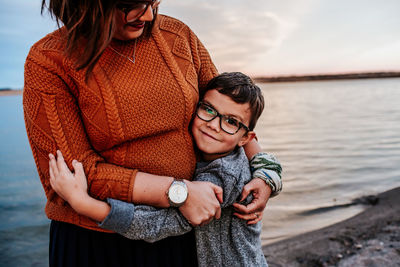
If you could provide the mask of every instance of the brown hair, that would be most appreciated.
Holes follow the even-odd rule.
[[[250,107],[251,114],[251,118],[248,126],[250,130],[254,130],[258,119],[262,113],[264,108],[264,98],[262,94],[261,90],[258,86],[254,84],[250,77],[240,72],[226,72],[217,76],[210,80],[204,90],[200,92],[200,99],[202,99],[207,91],[214,89],[217,89],[219,93],[229,96],[233,101],[237,103],[242,104],[248,103]]]
[[[85,44],[83,51],[76,59],[76,67],[78,70],[86,68],[86,77],[87,79],[103,52],[111,41],[115,30],[115,22],[116,8],[118,1],[114,0],[42,0],[41,13],[47,8],[52,18],[56,19],[59,29],[62,22],[66,29],[66,39],[67,39],[65,52],[67,56],[75,56],[83,41]],[[147,25],[145,35],[149,37],[153,25],[153,21]],[[157,13],[157,9],[153,9],[155,19]],[[45,4],[48,1],[48,5]]]

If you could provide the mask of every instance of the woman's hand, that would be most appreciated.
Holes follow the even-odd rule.
[[[223,201],[223,193],[222,188],[210,182],[194,181],[193,182],[185,180],[188,190],[188,197],[184,204],[179,209],[182,214],[189,222],[193,226],[200,226],[208,224],[211,220],[215,219],[219,219],[221,216],[221,209],[220,205]]]
[[[246,220],[248,224],[255,224],[262,220],[263,212],[270,196],[272,191],[270,187],[260,178],[253,178],[249,183],[244,186],[241,196],[241,201],[247,198],[247,197],[251,192],[254,198],[250,204],[246,206],[236,203],[233,204],[235,211],[234,215],[241,219]]]
[[[75,160],[72,161],[72,165],[74,169],[74,174],[70,171],[63,157],[62,153],[58,149],[57,154],[57,160],[53,154],[49,154],[49,161],[50,183],[53,189],[59,196],[65,200],[75,209],[77,209],[76,205],[79,205],[80,200],[84,199],[88,197],[87,188],[87,183],[86,178],[83,167],[81,163]]]
[[[71,172],[66,164],[61,152],[57,150],[57,160],[53,154],[49,154],[50,162],[49,160],[50,183],[55,192],[62,198],[67,201],[74,210],[78,213],[99,222],[103,221],[109,213],[111,208],[107,203],[90,197],[87,191],[87,182],[83,167],[81,163],[75,160],[72,161],[72,165],[74,169],[74,173]]]

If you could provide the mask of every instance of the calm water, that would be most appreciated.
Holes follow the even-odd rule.
[[[48,231],[49,221],[44,214],[44,206],[45,200],[44,191],[41,186],[26,135],[23,117],[22,104],[22,96],[0,96],[0,181],[1,185],[0,190],[0,266],[47,266],[48,244]]]
[[[260,141],[264,149],[278,156],[284,168],[284,190],[277,198],[271,200],[264,215],[263,243],[267,243],[296,234],[322,227],[347,218],[362,210],[363,206],[354,206],[308,216],[301,215],[302,212],[311,211],[317,208],[347,203],[359,196],[378,193],[400,186],[400,79],[375,79],[371,80],[358,80],[265,84],[261,85],[268,105],[258,125],[257,132],[261,136]]]
[[[268,105],[258,124],[257,131],[262,147],[277,156],[281,161],[284,168],[284,191],[277,197],[270,200],[264,215],[263,243],[268,243],[300,233],[319,228],[347,218],[363,210],[362,205],[336,209],[311,215],[302,215],[303,212],[312,211],[318,208],[348,203],[353,199],[362,195],[379,193],[400,185],[400,79],[367,80],[261,84]],[[22,109],[22,96],[0,96],[0,182],[0,266],[47,266],[48,227],[49,223],[43,212],[45,200],[25,133]]]

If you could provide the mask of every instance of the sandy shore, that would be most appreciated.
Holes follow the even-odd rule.
[[[371,206],[361,213],[349,219],[325,228],[304,234],[263,247],[264,254],[266,255],[268,263],[270,267],[283,266],[383,266],[387,267],[392,266],[400,266],[400,187],[383,193],[376,196],[377,201],[373,201]]]
[[[23,90],[0,90],[0,96],[18,95],[22,95]]]

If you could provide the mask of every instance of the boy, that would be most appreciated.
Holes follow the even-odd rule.
[[[264,100],[260,89],[253,83],[249,77],[241,73],[223,73],[210,81],[202,93],[191,128],[196,145],[200,152],[202,161],[197,164],[194,180],[211,182],[223,188],[222,214],[220,219],[195,228],[196,243],[199,266],[267,266],[261,247],[260,235],[261,231],[261,222],[251,225],[233,215],[234,211],[232,204],[239,200],[244,185],[252,179],[248,160],[242,147],[256,136],[253,130],[258,119],[264,109]],[[192,227],[176,208],[159,209],[149,206],[127,203],[111,199],[107,199],[112,208],[103,202],[90,198],[88,202],[75,200],[88,199],[86,182],[82,166],[74,162],[75,175],[81,182],[80,193],[86,194],[84,198],[66,181],[61,185],[56,183],[61,181],[63,177],[54,179],[54,175],[59,173],[55,164],[50,164],[51,183],[56,192],[63,198],[69,201],[72,207],[80,213],[102,222],[98,225],[104,228],[112,230],[132,239],[139,239],[152,242],[174,235],[180,235],[190,231]],[[280,164],[273,158],[263,158],[258,163],[267,161],[268,168],[280,173]],[[185,191],[178,188],[178,198],[169,200],[174,207],[179,206],[180,198],[186,199]],[[264,171],[264,175],[268,176],[267,182],[276,185],[276,177],[272,177]],[[249,204],[252,198],[250,194],[243,204]],[[93,212],[104,214],[101,216],[93,216]],[[177,181],[183,188],[186,184],[181,181]]]

